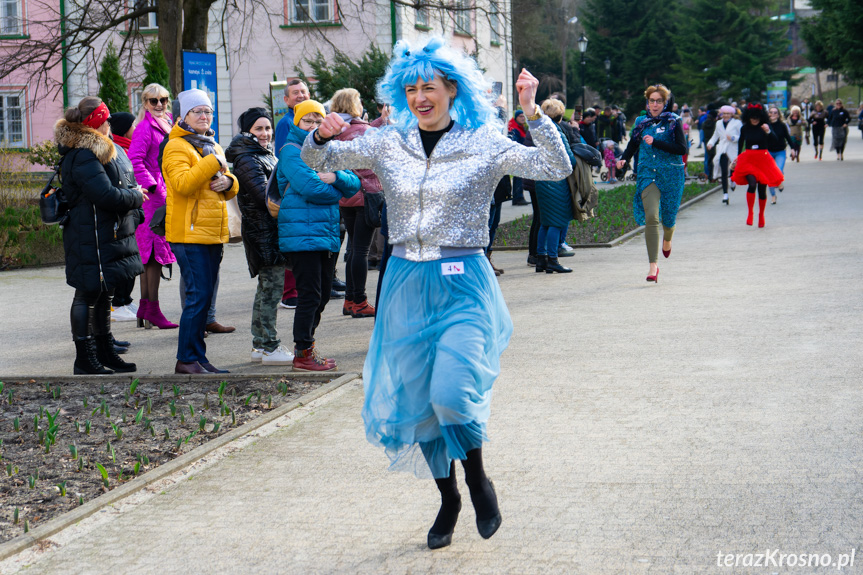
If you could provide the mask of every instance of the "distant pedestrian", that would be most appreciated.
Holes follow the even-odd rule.
[[[847,140],[848,132],[848,126],[851,120],[850,115],[845,108],[841,99],[837,99],[834,104],[834,107],[828,118],[828,122],[832,130],[831,149],[836,151],[837,155],[837,160],[844,160],[844,151]]]
[[[673,98],[669,89],[660,83],[648,87],[645,91],[647,114],[636,119],[629,143],[616,168],[621,169],[637,152],[638,158],[637,187],[633,199],[634,216],[637,223],[645,226],[645,238],[650,268],[646,281],[658,283],[658,254],[661,244],[664,257],[670,257],[677,216],[682,196],[685,177],[684,166],[680,157],[687,153],[686,141],[680,117],[673,112]]]
[[[527,137],[527,124],[522,110],[516,110],[512,118],[507,125],[509,138],[518,143],[524,145]],[[524,180],[519,177],[512,177],[512,205],[517,206],[524,206],[528,204],[524,196]]]
[[[608,171],[608,183],[616,183],[615,172],[617,160],[615,156],[615,142],[611,140],[604,141],[603,158],[605,164]]]
[[[783,183],[784,177],[769,152],[769,148],[777,139],[769,124],[769,116],[760,103],[752,102],[747,107],[742,119],[743,125],[740,131],[740,138],[738,142],[738,156],[732,164],[733,180],[739,185],[748,184],[747,194],[748,215],[746,225],[753,225],[753,213],[756,190],[758,194],[759,208],[759,217],[758,228],[765,227],[766,192],[768,186],[777,187]]]
[[[803,117],[800,107],[796,106],[791,106],[788,117],[786,121],[793,144],[791,145],[793,152],[792,159],[799,163],[800,159],[800,153],[803,140],[803,134],[805,129],[808,138],[808,124]]]
[[[124,361],[118,356],[111,330],[110,309],[115,288],[142,273],[143,269],[134,236],[135,227],[143,220],[141,206],[145,198],[135,180],[132,166],[123,150],[110,139],[109,110],[99,97],[89,96],[82,99],[77,106],[67,109],[63,118],[55,124],[54,133],[61,159],[60,172],[64,193],[70,205],[62,230],[67,284],[75,288],[70,314],[71,329],[76,349],[74,374],[106,374],[136,371],[136,365]]]
[[[769,125],[770,129],[775,137],[770,140],[767,148],[778,168],[784,175],[784,169],[787,157],[786,150],[786,143],[791,146],[793,160],[793,142],[788,127],[783,120],[782,114],[778,107],[771,105],[768,109]],[[772,205],[777,203],[776,187],[769,187]],[[784,189],[784,184],[779,184],[778,189],[781,193]]]
[[[742,126],[741,121],[735,118],[736,109],[732,106],[725,105],[720,108],[721,119],[716,122],[714,132],[707,145],[707,149],[711,150],[716,147],[713,163],[713,178],[720,174],[723,191],[723,203],[729,205],[729,165],[737,158],[737,146]]]
[[[823,157],[824,138],[827,124],[827,113],[822,103],[819,99],[815,104],[809,118],[809,124],[811,128],[812,136],[812,141],[815,148],[815,159],[821,161]]]

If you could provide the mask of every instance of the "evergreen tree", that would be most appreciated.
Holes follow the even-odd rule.
[[[834,69],[844,74],[857,84],[863,82],[863,11],[858,0],[811,0],[812,8],[822,10],[819,14],[802,23],[802,35],[807,44],[809,60],[817,67]]]
[[[734,99],[761,100],[769,82],[781,79],[790,80],[790,73],[777,70],[778,61],[787,53],[787,41],[783,38],[787,32],[787,24],[771,20],[767,15],[767,6],[765,0],[724,0],[717,4],[716,0],[692,0],[690,5],[683,8],[679,25],[673,38],[679,60],[674,66],[673,82],[677,93],[697,102],[707,102],[718,99]]]
[[[389,56],[372,44],[368,51],[364,54],[359,62],[354,62],[344,53],[337,51],[334,56],[332,63],[328,63],[319,50],[315,57],[306,61],[312,72],[312,76],[316,79],[316,83],[311,83],[299,67],[295,68],[298,76],[309,87],[312,97],[322,102],[329,100],[336,91],[343,88],[354,88],[360,93],[361,99],[369,114],[370,118],[376,117],[377,113],[375,105],[377,83],[385,74],[389,61]]]
[[[145,76],[143,82],[143,87],[156,82],[167,89],[170,85],[169,74],[169,69],[160,45],[158,41],[153,41],[148,46],[144,56],[143,66],[145,71]]]
[[[98,95],[104,102],[111,112],[129,112],[127,85],[120,69],[119,61],[116,50],[112,43],[109,43],[99,71],[97,77],[100,87]]]
[[[677,61],[677,54],[674,48],[672,38],[675,22],[674,3],[670,0],[587,0],[583,20],[589,42],[586,57],[587,84],[604,95],[607,80],[611,94],[611,100],[624,105],[627,114],[631,117],[644,107],[643,89],[657,82],[667,84],[675,91],[670,81],[671,68]],[[607,57],[611,62],[611,70],[607,77],[604,63]]]

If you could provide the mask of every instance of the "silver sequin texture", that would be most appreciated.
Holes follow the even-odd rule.
[[[429,261],[441,258],[440,247],[485,247],[489,241],[489,208],[495,188],[505,174],[536,180],[562,180],[573,170],[560,135],[550,119],[544,116],[529,125],[536,148],[529,148],[512,141],[490,126],[470,131],[457,124],[439,140],[430,157],[426,158],[418,128],[414,127],[404,132],[392,126],[368,132],[362,137],[349,141],[332,141],[322,146],[315,145],[310,134],[303,147],[302,158],[312,169],[326,172],[347,169],[372,169],[379,178],[386,201],[390,243],[405,245],[407,259],[414,261]]]

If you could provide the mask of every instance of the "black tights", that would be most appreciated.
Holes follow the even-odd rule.
[[[102,336],[110,334],[110,308],[113,297],[113,289],[107,292],[88,292],[76,288],[70,312],[70,320],[73,338],[79,340],[89,337],[91,333],[91,323],[93,335]]]
[[[747,193],[755,193],[757,186],[758,195],[759,199],[766,200],[767,184],[758,183],[754,175],[746,175],[748,186]]]
[[[478,519],[482,520],[491,519],[500,513],[496,497],[484,470],[481,447],[466,452],[467,459],[461,461],[465,472],[465,478]],[[440,510],[431,531],[432,533],[443,534],[451,532],[461,508],[461,499],[458,490],[455,472],[455,461],[453,460],[450,467],[449,477],[434,480],[441,494],[442,502]]]
[[[719,159],[720,168],[721,172],[721,183],[724,193],[728,193],[729,167],[729,160],[727,154],[722,154]]]

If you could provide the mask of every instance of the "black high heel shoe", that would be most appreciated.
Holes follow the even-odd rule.
[[[461,500],[459,499],[450,531],[447,533],[433,533],[434,525],[428,534],[427,543],[430,549],[437,549],[445,547],[451,544],[454,531],[461,508]],[[441,514],[444,513],[443,504],[435,522],[435,526],[441,518]],[[451,513],[451,509],[446,511]]]
[[[476,523],[479,534],[485,539],[491,538],[499,528],[502,522],[502,518],[498,508],[498,512],[495,516],[488,519],[481,519],[477,516]],[[489,478],[489,484],[495,499],[495,507],[498,507],[497,500],[496,494],[493,483]]]

